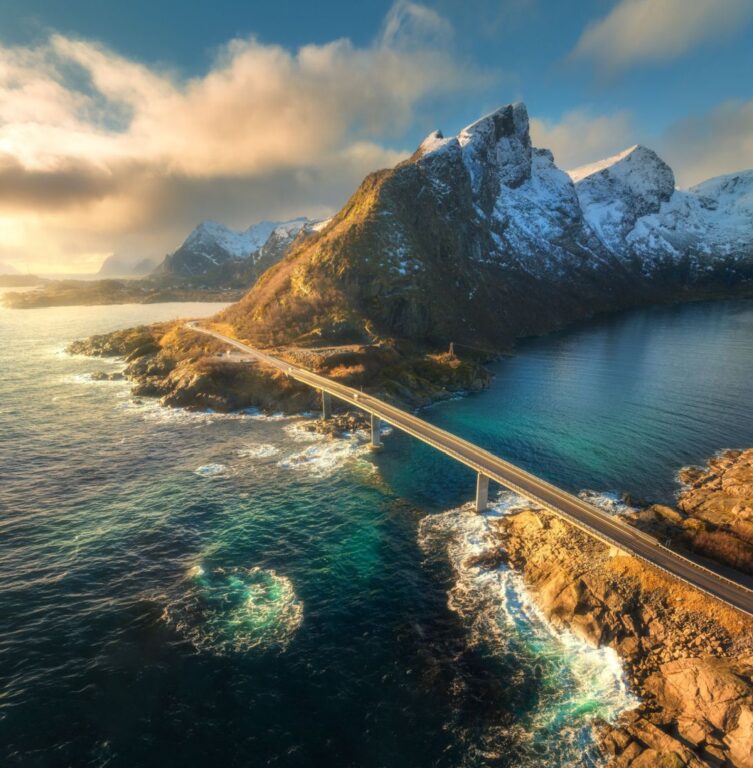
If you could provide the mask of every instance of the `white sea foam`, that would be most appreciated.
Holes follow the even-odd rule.
[[[229,470],[226,465],[219,463],[212,463],[200,466],[193,472],[202,477],[217,477],[226,476]]]
[[[578,492],[578,497],[585,501],[614,516],[621,515],[635,511],[634,508],[626,503],[622,495],[616,491],[599,492],[586,489]]]
[[[296,442],[310,443],[323,441],[326,437],[305,427],[309,421],[300,419],[283,427],[283,430],[289,438]]]
[[[311,476],[320,478],[330,476],[345,464],[357,462],[360,467],[371,472],[375,471],[374,465],[364,459],[370,454],[365,433],[357,433],[335,438],[319,435],[315,433],[303,433],[312,435],[312,440],[310,445],[281,459],[276,465],[280,468],[304,472]]]
[[[129,398],[121,407],[128,411],[138,414],[146,421],[164,424],[191,424],[198,426],[209,424],[218,421],[232,421],[248,419],[248,415],[242,412],[223,413],[210,410],[193,410],[177,407],[168,407],[161,404],[158,399],[145,397],[146,398]]]
[[[42,350],[43,354],[57,358],[69,360],[80,360],[89,362],[91,364],[94,360],[98,363],[110,365],[124,365],[124,358],[120,356],[96,356],[67,352],[67,345],[54,345],[46,347]]]
[[[90,372],[86,373],[68,374],[62,377],[62,382],[69,384],[102,385],[116,385],[123,387],[127,382],[123,379],[105,379],[95,378],[94,374]]]
[[[259,421],[275,422],[280,421],[288,421],[301,418],[301,414],[286,414],[281,412],[277,412],[269,414],[265,414],[258,409],[250,408],[245,411],[248,417]]]
[[[237,455],[242,458],[259,459],[264,459],[273,457],[279,454],[280,450],[277,446],[265,443],[250,445],[248,447],[237,450]]]
[[[169,601],[164,612],[164,618],[182,634],[198,649],[220,655],[272,648],[284,649],[301,626],[303,619],[303,604],[298,598],[291,580],[272,569],[253,568],[207,568],[198,564],[192,568],[178,586],[175,598]]]
[[[521,575],[502,564],[493,565],[500,546],[495,530],[495,520],[520,508],[530,508],[531,504],[510,493],[503,493],[486,514],[477,514],[468,506],[425,517],[419,525],[419,544],[429,559],[447,558],[453,570],[454,583],[448,594],[448,607],[461,617],[467,628],[470,646],[484,648],[502,658],[512,655],[520,658],[520,669],[540,669],[542,673],[537,683],[539,701],[522,729],[521,764],[543,766],[580,765],[585,751],[593,749],[593,725],[598,719],[612,721],[622,712],[637,705],[637,701],[628,689],[619,656],[612,649],[591,647],[569,631],[557,630],[549,623],[528,592]],[[559,745],[557,754],[545,757],[543,752],[553,740]]]

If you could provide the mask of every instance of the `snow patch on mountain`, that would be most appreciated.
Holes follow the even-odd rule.
[[[708,262],[709,257],[742,259],[751,257],[753,250],[753,169],[714,178],[686,190],[676,190],[671,199],[663,204],[658,212],[640,219],[628,237],[628,243],[632,251],[640,256],[654,261],[669,258],[675,260],[686,257],[696,263],[702,258]]]
[[[423,140],[412,160],[425,170],[422,177],[439,207],[453,206],[464,183],[471,185],[473,229],[487,234],[470,249],[471,257],[482,263],[516,266],[531,274],[564,270],[568,264],[592,267],[617,258],[627,263],[639,259],[638,271],[650,275],[658,264],[689,257],[695,269],[707,268],[710,259],[750,258],[753,253],[753,171],[727,175],[684,191],[676,189],[673,171],[653,150],[637,144],[611,157],[565,172],[556,167],[551,152],[531,146],[528,115],[524,104],[518,103],[503,107],[465,127],[456,137],[446,137],[436,130]],[[390,248],[390,252],[400,250],[402,262],[409,258],[409,250]]]

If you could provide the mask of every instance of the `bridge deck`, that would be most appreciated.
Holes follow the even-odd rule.
[[[500,458],[480,447],[386,402],[264,353],[220,333],[188,323],[190,329],[213,337],[242,351],[244,360],[256,360],[283,372],[288,376],[374,415],[398,429],[419,439],[481,474],[538,505],[547,509],[605,543],[638,557],[665,572],[753,616],[753,590],[713,569],[664,546],[653,537],[629,525],[575,496]]]

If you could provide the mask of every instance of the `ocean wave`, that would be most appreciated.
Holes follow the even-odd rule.
[[[638,702],[628,689],[620,659],[612,648],[593,648],[569,631],[554,628],[539,609],[525,586],[522,576],[500,562],[500,545],[494,528],[499,517],[532,505],[515,495],[505,492],[486,514],[477,514],[470,505],[425,517],[419,525],[419,545],[429,560],[440,558],[448,560],[452,569],[454,583],[448,593],[448,607],[460,617],[467,629],[469,644],[500,658],[515,658],[517,668],[536,675],[537,703],[523,719],[523,726],[516,738],[516,749],[521,752],[516,765],[557,766],[581,765],[585,755],[596,765],[599,761],[592,729],[600,719],[611,723],[622,712],[635,706]]]
[[[218,421],[236,421],[250,418],[248,414],[241,412],[224,413],[211,410],[194,410],[178,407],[163,406],[156,398],[131,398],[121,406],[125,410],[140,415],[145,421],[163,424],[192,424],[198,426],[209,424]]]
[[[285,649],[303,622],[303,605],[297,596],[291,580],[272,569],[235,567],[207,569],[203,566],[194,566],[180,585],[180,594],[166,606],[163,617],[198,649],[220,655],[249,652],[255,649]]]
[[[61,359],[72,360],[84,360],[90,362],[95,361],[99,364],[116,365],[124,365],[124,357],[120,356],[95,356],[77,353],[72,353],[67,351],[67,344],[64,345],[54,345],[45,347],[41,352],[45,355]]]
[[[259,459],[264,459],[273,457],[279,454],[280,450],[277,446],[271,444],[264,443],[252,445],[237,451],[237,455],[242,458]]]

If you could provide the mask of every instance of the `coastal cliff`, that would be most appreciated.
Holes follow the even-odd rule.
[[[602,730],[601,743],[611,765],[620,768],[658,766],[753,766],[753,619],[584,534],[547,511],[531,508],[495,521],[503,554],[510,566],[520,571],[544,614],[557,626],[568,628],[592,644],[612,646],[623,659],[633,689],[640,697],[642,704]],[[746,531],[753,498],[753,450],[731,451],[710,460],[708,467],[683,470],[682,479],[694,478],[693,485],[685,486],[678,496],[677,529],[686,519],[714,531],[719,523]],[[657,513],[651,508],[633,513],[633,522]]]

